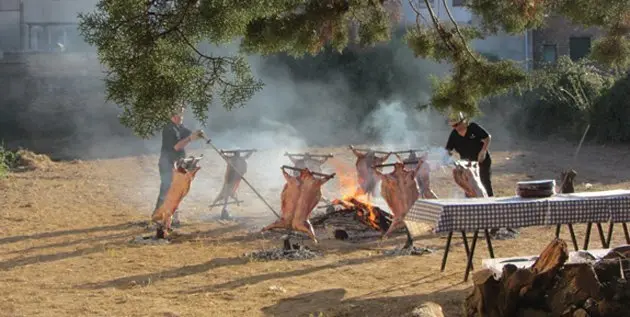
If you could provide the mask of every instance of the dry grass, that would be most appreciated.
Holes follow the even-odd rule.
[[[263,225],[273,220],[273,216],[245,185],[241,185],[241,196],[247,203],[232,209],[236,216],[247,217],[244,225],[201,221],[207,205],[219,188],[208,188],[203,179],[217,181],[222,178],[223,164],[217,156],[207,153],[202,170],[183,206],[185,225],[180,231],[184,235],[173,244],[158,246],[139,246],[128,243],[136,236],[149,233],[139,224],[148,220],[159,187],[155,157],[59,163],[47,163],[47,169],[14,173],[0,182],[0,286],[0,316],[193,316],[398,316],[408,314],[413,308],[428,300],[442,304],[446,316],[459,316],[461,302],[469,290],[471,284],[462,282],[465,258],[461,240],[456,240],[445,272],[439,272],[442,252],[421,256],[395,257],[381,255],[380,251],[403,245],[403,236],[381,242],[355,244],[323,239],[318,247],[326,252],[324,257],[307,261],[254,262],[242,257],[242,253],[280,245],[269,236],[250,235],[252,225]],[[560,144],[494,144],[494,177],[497,195],[514,195],[515,182],[534,178],[556,178],[571,158],[573,147]],[[584,190],[583,182],[593,183],[593,190],[627,187],[630,166],[620,164],[628,154],[628,150],[585,146],[575,167],[578,172],[577,190]],[[553,237],[553,228],[524,228],[519,240],[495,241],[495,253],[499,257],[538,253]],[[279,184],[263,186],[263,171],[280,174],[276,166],[256,169],[250,166],[251,183],[264,187],[262,194],[278,207]],[[433,181],[437,195],[448,197],[454,187],[448,173],[435,172]],[[445,240],[431,236],[417,240],[416,245],[442,249]],[[332,152],[350,165],[352,160],[346,149],[317,149],[325,153]],[[481,243],[475,261],[477,268],[488,253]],[[334,196],[335,183],[327,185],[328,196]],[[577,225],[578,237],[583,240],[584,225]],[[623,240],[618,231],[613,242],[618,245]],[[590,246],[600,247],[594,239]]]

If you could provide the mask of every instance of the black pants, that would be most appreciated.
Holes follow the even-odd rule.
[[[160,189],[156,204],[155,209],[159,208],[162,204],[165,198],[167,192],[170,187],[172,180],[172,171],[174,162],[170,162],[168,159],[160,157],[158,165],[160,176],[161,183],[160,185]]]
[[[493,192],[491,178],[491,166],[492,162],[490,157],[488,155],[485,160],[481,163],[480,162],[479,167],[480,179],[489,197],[494,197]]]

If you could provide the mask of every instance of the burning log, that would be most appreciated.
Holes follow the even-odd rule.
[[[382,181],[381,188],[381,194],[394,214],[394,218],[391,225],[385,233],[384,237],[390,236],[391,232],[401,226],[405,226],[404,219],[410,209],[420,196],[415,178],[421,165],[416,161],[407,164],[418,164],[414,170],[405,169],[405,163],[400,163],[386,164],[373,166],[378,176]],[[407,229],[407,241],[403,249],[411,248],[413,245],[413,238]],[[375,169],[380,168],[393,165],[394,169],[391,173],[383,174]]]
[[[419,150],[409,150],[405,151],[394,152],[399,161],[406,164],[411,164],[411,169],[415,169],[419,165],[421,165],[419,169],[418,173],[416,177],[416,181],[420,191],[422,198],[427,199],[438,199],[437,195],[432,191],[430,184],[430,167],[427,161],[427,153],[423,153],[419,158],[416,153]],[[402,159],[399,154],[402,153],[409,153],[409,155],[406,159]]]
[[[379,168],[373,170],[372,166],[382,164],[389,158],[392,153],[390,152],[376,151],[369,149],[356,149],[351,145],[349,148],[357,158],[355,165],[357,172],[359,187],[358,192],[354,195],[367,194],[369,198],[374,196],[377,183],[378,183],[379,178],[376,172],[382,170]],[[376,156],[377,152],[379,154],[385,154],[385,156],[379,157]],[[360,153],[364,151],[366,153]]]
[[[172,181],[163,203],[159,208],[155,210],[152,216],[152,221],[157,224],[157,228],[156,239],[162,239],[166,238],[167,234],[171,229],[171,222],[174,213],[183,199],[187,194],[189,192],[192,180],[194,179],[196,174],[201,168],[196,164],[201,160],[202,156],[198,157],[191,157],[179,160],[174,163]]]
[[[474,286],[472,293],[465,300],[466,317],[481,316],[495,317],[510,316],[523,316],[527,310],[527,316],[598,316],[602,317],[623,316],[630,316],[630,286],[624,278],[628,271],[628,255],[613,249],[602,259],[594,263],[586,262],[566,263],[569,258],[566,242],[555,238],[542,252],[535,263],[529,268],[518,269],[512,264],[505,265],[501,276],[498,280],[494,278],[492,271],[487,269],[476,272],[473,276]]]
[[[393,218],[390,213],[368,202],[364,202],[354,197],[348,197],[350,198],[338,199],[333,200],[326,213],[315,216],[310,219],[314,227],[331,227],[335,228],[335,238],[340,240],[355,239],[361,237],[372,232],[383,234],[389,229]]]
[[[249,150],[220,150],[220,154],[232,164],[227,164],[226,171],[224,177],[223,187],[218,195],[214,200],[210,206],[209,205],[211,211],[214,207],[222,205],[223,207],[221,215],[221,219],[231,219],[231,216],[228,211],[227,208],[229,198],[234,199],[231,203],[239,206],[242,201],[239,200],[236,193],[240,184],[242,177],[247,171],[247,164],[246,160],[255,152],[258,150],[254,149],[251,149]],[[221,205],[217,203],[222,200],[224,201]],[[245,155],[241,157],[241,153],[245,153]]]
[[[298,169],[287,166],[282,166],[281,170],[287,182],[285,185],[281,194],[282,215],[280,219],[262,229],[263,232],[274,229],[287,229],[304,233],[317,244],[317,240],[312,225],[309,220],[311,212],[315,208],[321,197],[321,186],[334,177],[336,174],[324,174],[310,171],[309,169]],[[293,176],[286,172],[287,169],[300,171],[300,176]],[[288,236],[285,241],[285,245],[290,245]]]

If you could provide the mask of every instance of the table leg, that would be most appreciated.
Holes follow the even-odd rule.
[[[447,260],[448,255],[451,243],[453,233],[452,231],[448,233],[446,244],[442,261],[441,270],[442,273],[444,271]]]
[[[570,234],[575,251],[578,251],[579,249],[578,243],[576,238],[574,230],[572,224],[567,224],[567,225],[569,229]]]
[[[590,240],[590,236],[591,232],[592,224],[590,221],[587,225],[585,236],[584,245],[583,250],[588,250],[588,245]]]
[[[623,228],[626,241],[627,244],[630,244],[630,235],[628,230],[627,223],[623,222],[622,224],[622,228]]]
[[[494,252],[490,236],[489,231],[488,229],[484,229],[484,232],[487,245],[490,257],[494,259],[495,258],[494,253]]]
[[[561,228],[561,224],[557,224],[556,226],[555,233],[555,238],[557,238],[558,239],[560,234]]]
[[[602,246],[604,249],[608,248],[608,246],[606,242],[606,239],[604,235],[604,231],[601,223],[597,222],[596,224],[600,239]]]
[[[612,221],[610,221],[607,235],[606,243],[608,247],[609,247],[612,241],[612,236],[614,228],[614,222]]]
[[[463,231],[461,232],[464,245],[466,253],[466,256],[469,256],[470,252],[470,249],[468,243],[467,237],[465,231]]]
[[[469,255],[468,254],[467,265],[464,280],[465,283],[468,279],[470,271],[473,269],[473,264],[474,252],[476,245],[476,244],[478,237],[479,230],[475,230],[474,236],[473,237]]]

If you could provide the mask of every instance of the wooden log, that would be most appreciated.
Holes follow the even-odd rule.
[[[559,239],[554,239],[542,252],[530,269],[518,269],[513,265],[508,264],[504,266],[501,279],[497,282],[490,270],[484,270],[473,274],[474,287],[473,292],[465,301],[466,313],[467,317],[485,316],[489,317],[518,316],[522,312],[521,308],[529,308],[544,311],[546,306],[545,295],[555,281],[556,276],[568,258],[568,251],[566,243]]]
[[[567,264],[559,274],[556,285],[548,291],[547,304],[551,311],[553,316],[562,316],[570,306],[587,301],[590,297],[600,301],[601,297],[600,289],[601,285],[592,266],[588,263],[577,263],[575,264]]]
[[[438,304],[434,302],[426,302],[421,305],[413,310],[411,316],[414,317],[444,317],[444,314],[441,306]]]
[[[465,316],[470,317],[480,317],[484,316],[489,317],[501,317],[496,300],[500,291],[500,282],[494,278],[493,272],[489,268],[473,273],[473,291],[465,300]],[[505,266],[509,266],[516,267],[513,265],[509,264]]]

